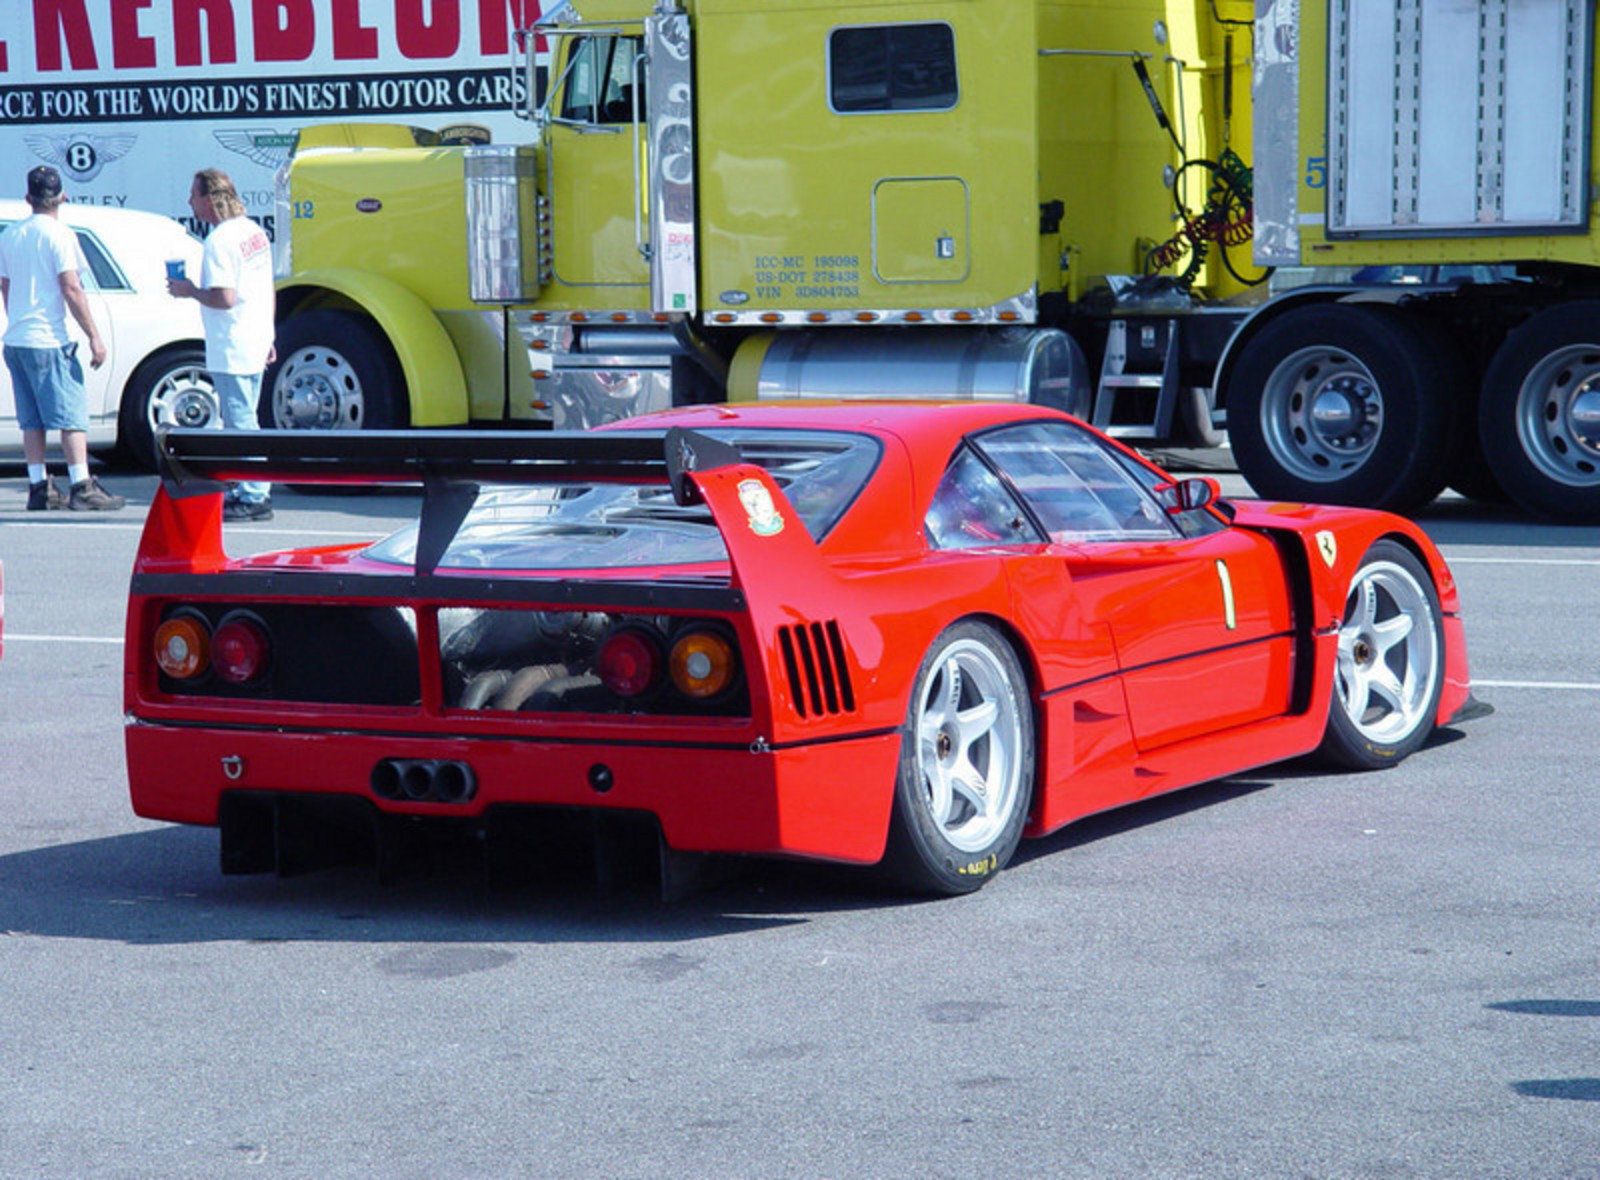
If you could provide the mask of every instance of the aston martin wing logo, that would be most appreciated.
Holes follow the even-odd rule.
[[[75,133],[64,135],[28,135],[24,137],[26,145],[42,160],[61,169],[75,183],[82,184],[93,180],[106,165],[120,159],[131,151],[138,138],[137,133],[122,132],[106,135]]]
[[[1315,535],[1315,541],[1317,549],[1325,564],[1331,569],[1335,562],[1337,555],[1337,541],[1335,535],[1329,530],[1319,530]]]
[[[268,129],[227,129],[213,132],[214,136],[221,146],[244,157],[257,164],[274,171],[283,166],[292,154],[296,138],[293,132],[278,132]]]

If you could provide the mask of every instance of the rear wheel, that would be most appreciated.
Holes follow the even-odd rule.
[[[205,365],[204,350],[198,346],[184,346],[167,350],[141,363],[128,383],[119,410],[118,450],[122,456],[142,469],[151,471],[155,466],[154,435],[159,427],[208,428],[221,424],[220,402]]]
[[[1259,494],[1270,498],[1340,503],[1409,512],[1431,501],[1444,486],[1446,457],[1454,451],[1455,427],[1448,402],[1450,388],[1448,359],[1433,346],[1424,332],[1389,309],[1325,303],[1296,309],[1263,328],[1245,347],[1228,389],[1228,434],[1241,472]]]
[[[1486,370],[1479,407],[1479,429],[1485,456],[1503,490],[1522,507],[1537,514],[1570,521],[1600,521],[1600,321],[1600,300],[1550,307],[1508,334]]]
[[[1431,577],[1416,555],[1394,541],[1378,541],[1367,552],[1351,581],[1339,632],[1333,698],[1320,754],[1327,760],[1350,769],[1376,769],[1396,764],[1420,747],[1432,731],[1443,684],[1443,634],[1440,603]]]
[[[1009,862],[1017,846],[1029,807],[1034,771],[1034,733],[1026,678],[1012,648],[992,626],[968,621],[948,628],[934,643],[917,674],[904,734],[885,869],[903,885],[939,894],[971,893]]]
[[[321,309],[291,315],[278,327],[277,359],[267,372],[260,412],[263,428],[350,430],[402,428],[410,424],[407,391],[399,361],[380,327],[368,316],[343,310]]]

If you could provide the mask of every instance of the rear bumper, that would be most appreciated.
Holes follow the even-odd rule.
[[[371,734],[290,733],[244,728],[169,726],[130,720],[125,731],[131,801],[136,813],[148,819],[217,826],[221,798],[228,790],[362,798],[384,813],[473,819],[495,805],[539,805],[648,812],[658,817],[666,844],[678,851],[790,855],[862,864],[877,863],[884,850],[900,746],[896,732],[774,750],[653,744],[623,745],[444,738],[402,738]],[[417,803],[381,798],[370,785],[374,766],[391,759],[450,759],[472,767],[476,791],[465,803]]]

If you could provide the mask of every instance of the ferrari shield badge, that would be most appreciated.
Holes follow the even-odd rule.
[[[746,511],[749,527],[757,536],[772,536],[782,531],[784,522],[774,503],[768,490],[762,482],[754,478],[741,481],[737,486],[738,496]]]
[[[1337,555],[1337,542],[1333,532],[1326,530],[1320,530],[1315,535],[1316,548],[1327,566],[1331,569],[1335,562]]]

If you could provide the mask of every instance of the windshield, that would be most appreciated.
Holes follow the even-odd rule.
[[[705,505],[679,506],[666,485],[546,482],[521,485],[485,485],[439,564],[439,569],[587,569],[711,563],[726,560],[726,549]],[[736,447],[745,461],[764,467],[787,496],[814,541],[825,537],[856,497],[879,460],[880,446],[870,436],[821,431],[712,429],[702,432]],[[411,525],[364,551],[367,558],[389,564],[414,565],[418,526]]]

